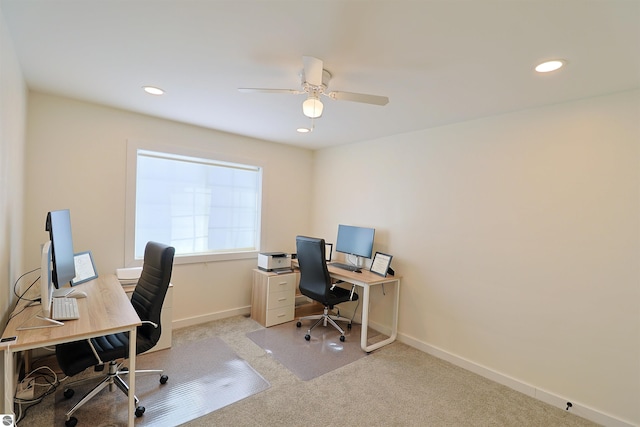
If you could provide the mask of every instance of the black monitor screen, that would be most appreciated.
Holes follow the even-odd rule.
[[[335,251],[367,258],[371,258],[373,249],[374,235],[375,230],[372,228],[367,228],[344,225],[339,225]]]
[[[73,243],[71,229],[70,213],[69,210],[50,211],[47,216],[46,225],[46,229],[49,233],[51,242],[53,271],[52,277],[55,287],[58,288],[63,285],[72,281],[76,274],[75,269]]]

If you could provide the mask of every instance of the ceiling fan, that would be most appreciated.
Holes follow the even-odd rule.
[[[323,111],[323,105],[319,96],[326,96],[334,100],[341,100],[364,103],[383,106],[389,102],[389,97],[340,91],[328,91],[329,82],[332,76],[330,72],[324,69],[322,60],[309,56],[303,56],[303,69],[301,72],[301,89],[279,89],[257,88],[238,88],[239,91],[245,93],[256,93],[254,92],[272,93],[307,94],[307,98],[303,103],[303,111],[304,115],[310,118],[317,118],[321,116]]]

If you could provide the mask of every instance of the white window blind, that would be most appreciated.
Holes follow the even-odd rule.
[[[136,159],[135,219],[135,259],[142,259],[146,243],[150,240],[168,243],[176,248],[176,256],[184,256],[258,251],[259,245],[262,171],[261,167],[138,149]]]

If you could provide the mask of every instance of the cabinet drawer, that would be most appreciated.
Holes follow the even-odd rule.
[[[268,292],[271,293],[279,292],[287,290],[293,290],[295,287],[296,275],[292,274],[284,274],[286,275],[274,276],[269,277],[268,282]]]
[[[253,269],[253,281],[251,297],[251,318],[258,322],[263,326],[267,327],[287,322],[293,320],[295,316],[295,296],[299,275],[295,273],[279,274],[268,272],[258,269]]]
[[[280,307],[291,306],[295,306],[295,293],[290,290],[283,290],[285,291],[269,293],[267,303],[267,308],[268,310]]]
[[[267,309],[266,322],[265,326],[267,327],[291,321],[294,319],[294,313],[295,309],[293,305],[285,307],[281,307],[268,310]]]

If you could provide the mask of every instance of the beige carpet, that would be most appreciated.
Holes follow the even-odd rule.
[[[199,417],[269,388],[269,383],[231,349],[218,336],[203,340],[174,346],[172,349],[159,351],[139,356],[136,363],[138,369],[164,369],[170,380],[165,385],[160,384],[158,375],[138,375],[136,379],[137,388],[136,393],[146,411],[142,417],[136,419],[136,426],[175,426]],[[79,420],[78,425],[111,426],[127,424],[127,398],[119,389],[112,392],[105,389],[93,399],[78,410],[74,416]],[[59,388],[55,396],[55,425],[64,425],[65,413],[95,385],[97,381],[88,381],[74,386],[75,394],[70,400],[63,397],[63,387]]]
[[[360,337],[361,325],[355,323],[350,331],[345,327],[345,341],[341,343],[339,331],[329,325],[325,327],[320,325],[311,330],[311,340],[307,342],[304,338],[312,321],[304,321],[300,328],[296,327],[296,322],[294,321],[247,333],[247,337],[261,347],[299,378],[305,381],[318,377],[366,356],[360,347]]]
[[[304,382],[249,338],[246,333],[265,329],[249,317],[235,316],[173,331],[173,351],[189,344],[219,336],[239,357],[245,360],[269,382],[270,388],[183,424],[184,427],[232,426],[236,427],[292,426],[319,427],[335,423],[346,426],[387,427],[391,426],[484,427],[593,427],[597,425],[578,416],[573,412],[551,406],[396,341],[349,364]],[[54,394],[29,410],[20,427],[48,427],[65,425],[54,421]],[[77,425],[105,425],[108,421],[92,416],[88,423],[81,420]],[[185,400],[180,396],[173,396],[180,405]]]

